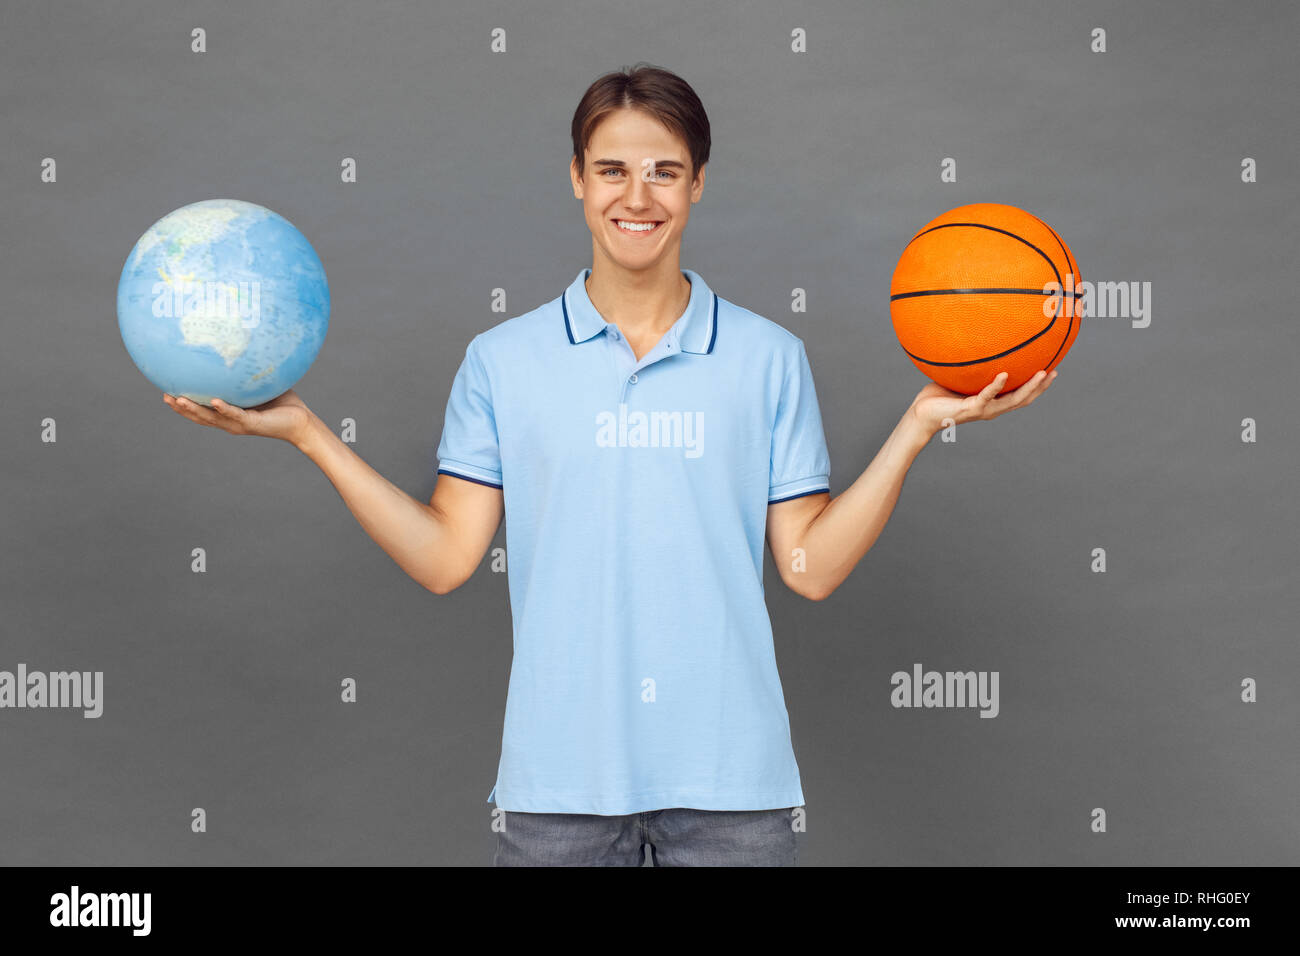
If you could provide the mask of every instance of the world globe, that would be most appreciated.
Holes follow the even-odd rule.
[[[161,391],[210,406],[213,398],[244,408],[260,405],[292,388],[310,368],[323,343],[328,325],[330,295],[322,263],[311,245],[289,221],[266,207],[238,200],[214,199],[185,205],[160,219],[141,236],[126,259],[116,292],[119,329],[128,353],[143,375]]]

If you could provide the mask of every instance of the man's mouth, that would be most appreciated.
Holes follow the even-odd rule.
[[[647,221],[625,220],[620,219],[615,221],[617,227],[620,232],[633,236],[644,236],[653,233],[662,225],[662,221]]]

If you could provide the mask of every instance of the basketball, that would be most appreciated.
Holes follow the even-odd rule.
[[[963,394],[978,393],[1004,370],[1009,377],[1000,394],[1018,388],[1039,370],[1054,370],[1070,349],[1079,331],[1083,293],[1077,261],[1057,232],[1037,217],[1014,206],[985,203],[960,206],[927,223],[908,243],[893,274],[890,292],[890,315],[900,345],[917,368],[939,385]]]

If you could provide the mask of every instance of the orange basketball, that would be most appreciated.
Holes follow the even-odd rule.
[[[1002,394],[1019,386],[1041,369],[1052,371],[1066,355],[1079,332],[1083,291],[1077,263],[1066,244],[1050,226],[1026,211],[1007,205],[985,203],[960,206],[936,218],[914,235],[904,250],[892,277],[890,307],[894,330],[903,349],[920,371],[942,386],[967,395],[982,390],[1002,371],[1010,373]]]

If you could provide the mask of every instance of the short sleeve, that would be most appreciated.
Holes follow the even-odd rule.
[[[475,337],[470,343],[453,383],[446,409],[442,434],[437,448],[438,472],[498,488],[503,488],[499,443],[490,385],[479,351],[479,338]]]
[[[772,435],[768,504],[829,490],[830,461],[811,370],[803,342],[799,340],[797,354],[787,364],[781,386]]]

